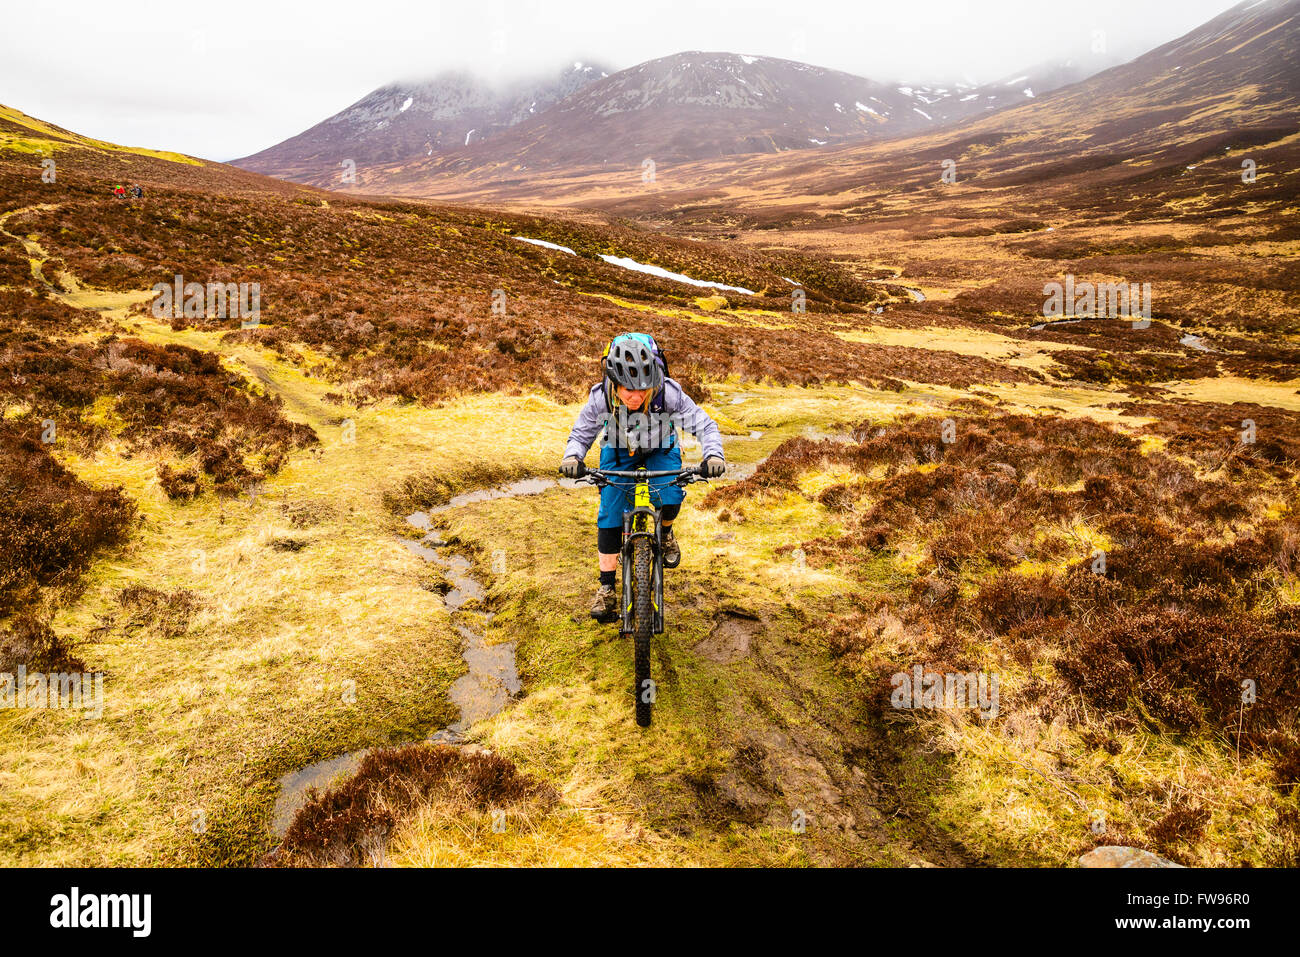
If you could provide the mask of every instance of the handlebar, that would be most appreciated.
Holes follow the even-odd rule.
[[[584,464],[578,478],[583,479],[594,485],[605,485],[611,478],[622,479],[660,478],[671,476],[675,477],[675,484],[688,484],[698,481],[708,481],[703,472],[703,464],[677,470],[635,470],[629,471],[594,469],[587,469]]]
[[[638,470],[626,471],[595,469],[587,469],[583,466],[585,474],[603,477],[630,478],[651,478],[671,476],[702,475],[701,466],[694,466],[677,470]]]

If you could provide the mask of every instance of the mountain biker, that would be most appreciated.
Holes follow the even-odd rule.
[[[719,430],[715,422],[667,374],[666,361],[651,335],[627,332],[613,338],[602,359],[603,380],[594,384],[569,436],[559,471],[571,479],[583,474],[583,458],[599,433],[602,439],[599,468],[613,470],[675,470],[683,468],[676,430],[693,433],[702,445],[702,473],[708,477],[720,477],[726,469]],[[629,506],[626,482],[603,487],[597,519],[597,537],[600,586],[591,608],[592,617],[605,622],[618,618],[618,601],[615,586],[621,546],[623,513]],[[664,567],[678,567],[681,552],[672,529],[686,492],[668,477],[649,480],[652,504],[660,508]]]

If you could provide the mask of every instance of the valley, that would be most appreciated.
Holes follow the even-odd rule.
[[[1300,848],[1300,526],[1300,173],[1297,168],[1296,3],[1246,4],[1153,55],[954,127],[803,150],[681,156],[644,182],[639,164],[611,171],[563,157],[524,176],[444,156],[386,167],[383,192],[334,191],[182,156],[105,144],[0,107],[0,668],[104,672],[104,718],[57,711],[0,710],[0,860],[7,865],[356,866],[1070,866],[1095,846],[1139,847],[1190,867],[1294,867]],[[684,557],[664,587],[670,623],[653,655],[660,696],[650,729],[633,723],[630,644],[586,614],[595,581],[594,490],[554,479],[565,439],[613,334],[649,330],[667,351],[671,373],[720,425],[729,468],[722,480],[692,487],[678,529]],[[893,706],[894,677],[923,672],[997,676],[997,710]],[[153,285],[257,283],[259,319],[155,313]],[[1149,314],[1045,318],[1049,285],[1149,284]],[[336,759],[339,772],[277,816],[282,781]],[[478,158],[540,127],[517,124],[474,146]],[[113,198],[118,181],[144,183],[142,200]]]

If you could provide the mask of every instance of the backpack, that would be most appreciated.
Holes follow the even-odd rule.
[[[620,338],[635,338],[649,347],[662,371],[664,380],[668,379],[669,375],[666,355],[651,335],[644,333],[624,333],[614,337],[602,353],[602,372],[604,368],[604,362],[614,341]],[[662,412],[664,405],[665,388],[655,389],[650,401],[649,411],[656,412]],[[603,391],[606,399],[607,411],[613,411],[613,383],[606,377],[602,377],[605,387]]]

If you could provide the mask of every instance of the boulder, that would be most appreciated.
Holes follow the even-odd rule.
[[[1141,849],[1125,846],[1100,846],[1080,856],[1078,860],[1080,866],[1087,868],[1179,868],[1184,867],[1152,853]]]

